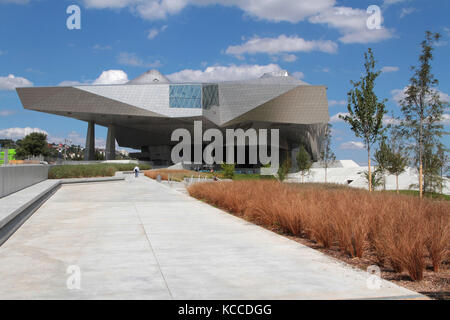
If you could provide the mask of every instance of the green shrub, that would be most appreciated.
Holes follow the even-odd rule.
[[[114,176],[116,171],[132,171],[137,164],[88,164],[86,165],[66,165],[56,166],[52,167],[49,171],[48,178],[51,179],[76,178],[99,177],[105,177]],[[141,170],[147,170],[151,168],[149,165],[138,165]]]
[[[233,179],[234,176],[235,164],[231,164],[223,163],[222,165],[221,163],[222,173],[223,178],[228,179]]]

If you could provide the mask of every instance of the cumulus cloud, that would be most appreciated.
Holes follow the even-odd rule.
[[[293,77],[298,79],[300,80],[304,78],[305,76],[303,72],[299,71],[295,72],[292,75]]]
[[[13,90],[18,87],[29,87],[33,86],[33,83],[27,79],[22,77],[17,77],[12,74],[7,75],[9,76],[3,77],[0,76],[0,90]]]
[[[137,67],[158,68],[162,66],[161,61],[157,60],[153,62],[147,62],[137,56],[135,53],[121,52],[118,57],[118,62],[121,64],[129,66]]]
[[[384,115],[383,120],[383,124],[386,125],[398,125],[402,122],[401,121],[400,119],[393,118],[392,116]]]
[[[393,37],[393,31],[388,29],[370,30],[366,27],[366,22],[369,15],[365,10],[348,7],[336,6],[336,0],[241,0],[82,0],[86,8],[102,9],[104,8],[115,9],[128,8],[133,12],[145,19],[153,20],[164,19],[171,15],[177,14],[190,5],[197,6],[220,5],[239,8],[247,15],[259,20],[265,20],[275,22],[283,21],[293,23],[308,20],[312,23],[326,24],[330,27],[337,29],[343,36],[339,39],[344,43],[361,43],[378,42]],[[400,0],[385,0],[385,6],[402,1]]]
[[[167,25],[165,25],[159,29],[157,28],[153,28],[149,30],[147,38],[151,40],[155,38],[157,36],[167,28]]]
[[[106,71],[103,71],[99,77],[93,82],[94,85],[103,84],[123,84],[129,82],[128,77],[126,73],[124,71],[120,70],[110,70]]]
[[[21,139],[27,135],[34,132],[45,133],[43,134],[49,135],[46,131],[39,128],[35,128],[27,127],[24,128],[16,127],[14,128],[0,129],[0,137],[3,138],[12,139],[14,140]]]
[[[340,113],[338,113],[334,115],[330,118],[330,123],[344,122],[342,121],[345,121],[339,117],[341,116],[345,116],[344,117],[350,114],[348,113],[338,112]]]
[[[356,9],[349,7],[333,7],[309,18],[310,23],[325,24],[338,30],[343,35],[338,39],[344,43],[362,43],[364,44],[374,42],[379,42],[383,40],[389,39],[394,36],[393,31],[385,28],[371,30],[367,26],[367,20],[369,16],[366,10]]]
[[[129,7],[133,12],[137,12],[142,18],[151,20],[164,19],[179,12],[189,5],[203,6],[219,4],[225,6],[232,6],[240,8],[248,15],[258,19],[263,19],[271,21],[288,21],[294,23],[301,21],[310,16],[335,5],[335,0],[267,0],[263,1],[259,0],[83,0],[84,5],[88,8],[108,8],[115,9]]]
[[[187,69],[167,75],[167,77],[173,82],[204,82],[223,81],[242,80],[259,78],[265,73],[281,71],[282,70],[279,65],[275,64],[261,65],[238,65],[232,64],[228,66],[220,66],[220,65],[208,67],[204,70],[197,70]]]
[[[345,142],[340,145],[339,148],[343,150],[358,150],[363,149],[365,148],[364,143],[356,141],[347,141],[349,142]]]
[[[400,89],[395,89],[391,91],[392,99],[396,104],[400,106],[401,101],[406,98],[406,92],[408,88],[408,86],[404,87],[406,88]],[[450,96],[447,94],[443,92],[438,90],[439,97],[441,101],[442,102],[446,103],[450,103]]]
[[[443,118],[442,116],[443,119],[441,123],[444,125],[450,125],[450,114],[443,114]]]
[[[94,80],[88,80],[83,82],[75,81],[63,81],[58,84],[58,86],[66,86],[87,85],[93,84],[95,85],[118,84],[123,84],[129,82],[128,77],[126,73],[122,70],[107,70],[102,72],[100,76]]]
[[[282,59],[286,62],[295,62],[297,60],[297,56],[293,54],[286,54],[282,56]]]
[[[273,55],[283,53],[304,52],[319,51],[329,53],[336,53],[338,47],[335,42],[328,40],[308,40],[295,36],[280,35],[278,38],[265,38],[255,37],[240,45],[230,46],[226,49],[226,53],[231,55],[240,56],[244,54],[253,54],[264,53]]]
[[[382,73],[396,72],[399,71],[399,67],[395,66],[384,66],[381,70]]]

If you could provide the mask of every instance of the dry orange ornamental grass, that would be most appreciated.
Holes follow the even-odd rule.
[[[412,196],[392,194],[387,192],[378,192],[370,193],[364,190],[352,189],[334,185],[293,185],[272,181],[256,181],[211,182],[194,184],[188,188],[190,195],[271,229],[276,229],[285,234],[313,240],[325,248],[337,247],[351,257],[360,257],[370,255],[377,265],[393,269],[397,272],[406,271],[412,280],[422,280],[425,268],[432,268],[436,273],[443,264],[448,265],[450,232],[450,202],[425,199],[421,200]]]

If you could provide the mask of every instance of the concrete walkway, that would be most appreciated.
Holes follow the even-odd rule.
[[[32,216],[0,249],[0,299],[231,299],[351,299],[374,298],[418,298],[419,294],[383,281],[381,290],[368,289],[366,282],[368,276],[365,272],[351,268],[307,247],[237,218],[144,177],[136,179],[129,177],[126,181],[89,184],[65,185]],[[77,265],[81,271],[81,290],[68,290],[66,283],[71,274],[66,273],[70,265]]]

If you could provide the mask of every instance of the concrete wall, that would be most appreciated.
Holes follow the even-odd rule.
[[[10,165],[0,167],[0,198],[45,180],[48,178],[48,165]]]

